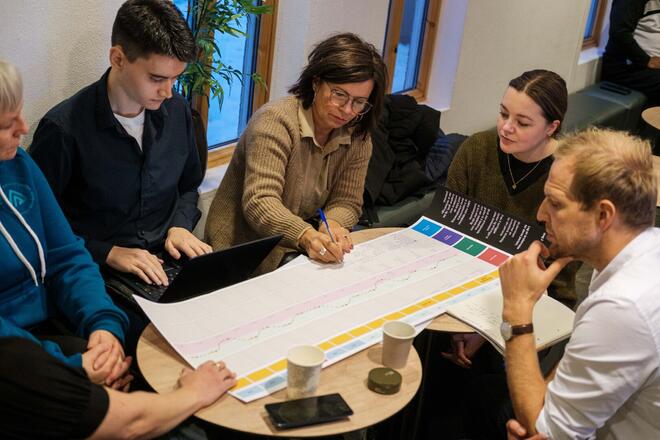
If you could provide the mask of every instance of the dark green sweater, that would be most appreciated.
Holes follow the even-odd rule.
[[[455,156],[449,169],[446,186],[451,189],[462,193],[531,223],[537,224],[536,213],[544,197],[543,189],[547,173],[536,176],[536,180],[526,188],[513,195],[509,194],[505,180],[500,168],[498,156],[498,144],[496,131],[490,130],[472,135],[463,143]],[[549,289],[549,294],[573,309],[576,300],[575,285],[575,274],[580,266],[580,262],[573,262],[568,265],[553,282]]]

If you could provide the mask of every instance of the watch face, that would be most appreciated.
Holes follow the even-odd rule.
[[[507,321],[503,321],[501,324],[500,329],[501,335],[504,340],[504,341],[508,341],[511,339],[512,335],[512,329],[511,325]]]

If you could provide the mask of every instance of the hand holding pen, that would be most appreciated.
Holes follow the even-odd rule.
[[[350,233],[347,229],[341,226],[338,222],[331,220],[327,220],[323,209],[319,208],[318,211],[321,223],[319,227],[319,232],[326,232],[330,237],[333,242],[338,244],[341,246],[343,253],[348,253],[353,249],[353,245]]]
[[[336,233],[334,235],[332,231],[338,229],[333,226],[337,223],[330,220],[328,221],[324,213],[321,215],[322,209],[319,213],[320,219],[320,226],[318,231],[310,228],[303,233],[299,240],[299,245],[306,250],[308,256],[312,259],[326,263],[339,263],[343,261],[343,257],[344,251]],[[338,227],[344,230],[347,236],[349,232],[340,226]]]

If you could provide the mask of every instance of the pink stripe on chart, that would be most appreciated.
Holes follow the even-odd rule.
[[[189,343],[175,344],[177,351],[185,355],[197,355],[218,349],[225,341],[238,339],[249,334],[262,331],[266,329],[286,326],[292,323],[297,316],[318,308],[343,297],[348,297],[371,288],[375,289],[380,282],[387,281],[416,271],[444,260],[459,252],[452,248],[448,248],[438,253],[430,255],[408,264],[361,281],[357,283],[315,297],[307,301],[276,312],[270,315],[234,328],[227,332],[198,341]],[[260,334],[256,334],[245,339],[248,340],[257,338]],[[332,306],[340,309],[346,305]]]

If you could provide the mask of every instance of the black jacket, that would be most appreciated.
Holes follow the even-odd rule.
[[[419,105],[412,97],[405,95],[387,95],[385,102],[385,107],[377,128],[372,134],[373,149],[365,184],[365,205],[391,205],[412,194],[423,191],[433,182],[424,172],[424,161],[439,132],[440,112],[425,105]]]

